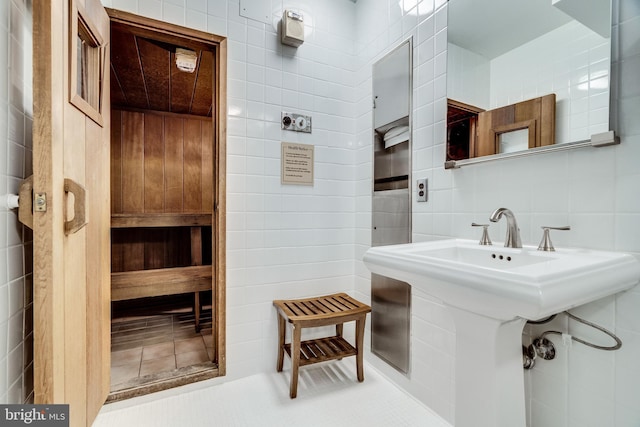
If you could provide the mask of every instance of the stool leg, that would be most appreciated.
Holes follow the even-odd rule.
[[[277,368],[277,372],[281,372],[283,370],[284,350],[286,327],[285,319],[278,313],[278,347]]]
[[[195,324],[195,328],[196,332],[200,332],[200,317],[201,313],[200,296],[200,292],[195,292],[194,295],[194,310]]]
[[[364,345],[364,331],[365,327],[366,315],[356,320],[356,349],[357,353],[356,357],[357,369],[357,377],[359,382],[364,381],[363,361]]]
[[[301,329],[302,329],[299,325],[293,324],[293,334],[291,345],[291,356],[292,368],[290,390],[290,398],[296,398],[297,394],[298,376],[298,371],[300,359],[301,337]]]
[[[339,337],[343,337],[343,323],[339,323],[335,325],[336,329],[336,335]],[[340,357],[336,360],[342,360],[342,357]]]

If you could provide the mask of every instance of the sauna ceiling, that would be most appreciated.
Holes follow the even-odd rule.
[[[212,106],[214,58],[213,53],[203,44],[158,33],[154,33],[112,22],[111,31],[111,103],[113,108],[150,110],[212,117]],[[184,48],[195,52],[198,58],[195,71],[191,73],[181,71],[176,67],[175,56],[176,48]]]

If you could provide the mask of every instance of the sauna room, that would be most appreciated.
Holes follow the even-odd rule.
[[[216,175],[216,154],[215,123],[217,79],[216,46],[199,39],[197,33],[176,35],[172,26],[149,28],[144,19],[112,11],[111,32],[111,259],[111,400],[118,400],[217,375],[216,325],[215,270],[214,206]]]

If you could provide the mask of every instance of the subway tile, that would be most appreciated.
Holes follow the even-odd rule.
[[[640,219],[640,214],[636,213],[630,214],[621,214],[615,214],[615,226],[614,230],[615,242],[615,249],[620,251],[639,252],[638,242],[640,241],[640,229],[638,226]],[[640,326],[640,318],[638,321],[638,326]]]
[[[206,13],[208,4],[207,5],[207,0],[186,0],[186,7],[189,11],[189,9],[199,12],[203,12]]]
[[[202,31],[207,31],[207,17],[206,13],[196,11],[188,9],[186,11],[186,23],[185,25],[189,28],[191,28]]]
[[[180,25],[184,26],[186,24],[185,19],[186,18],[184,4],[170,4],[169,1],[171,0],[166,0],[162,8],[162,19],[173,24]]]
[[[139,4],[138,5],[138,13],[144,16],[155,19],[162,19],[162,2],[159,0],[138,0]]]
[[[220,18],[226,18],[227,14],[227,10],[229,6],[229,2],[225,0],[207,0],[207,12],[209,15],[213,15]]]
[[[224,36],[228,33],[227,26],[227,22],[225,19],[209,14],[207,17],[207,31],[213,34]]]

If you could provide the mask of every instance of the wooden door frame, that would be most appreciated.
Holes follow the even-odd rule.
[[[154,382],[146,386],[114,393],[109,396],[108,401],[120,400],[195,382],[226,375],[226,202],[226,161],[227,63],[227,39],[224,37],[109,8],[105,8],[112,23],[116,22],[135,28],[137,32],[145,33],[157,40],[169,42],[176,38],[185,39],[196,45],[203,45],[214,54],[214,83],[212,123],[213,127],[214,165],[214,184],[212,229],[213,233],[212,244],[212,311],[214,350],[213,361],[217,368],[187,370],[179,377]]]

